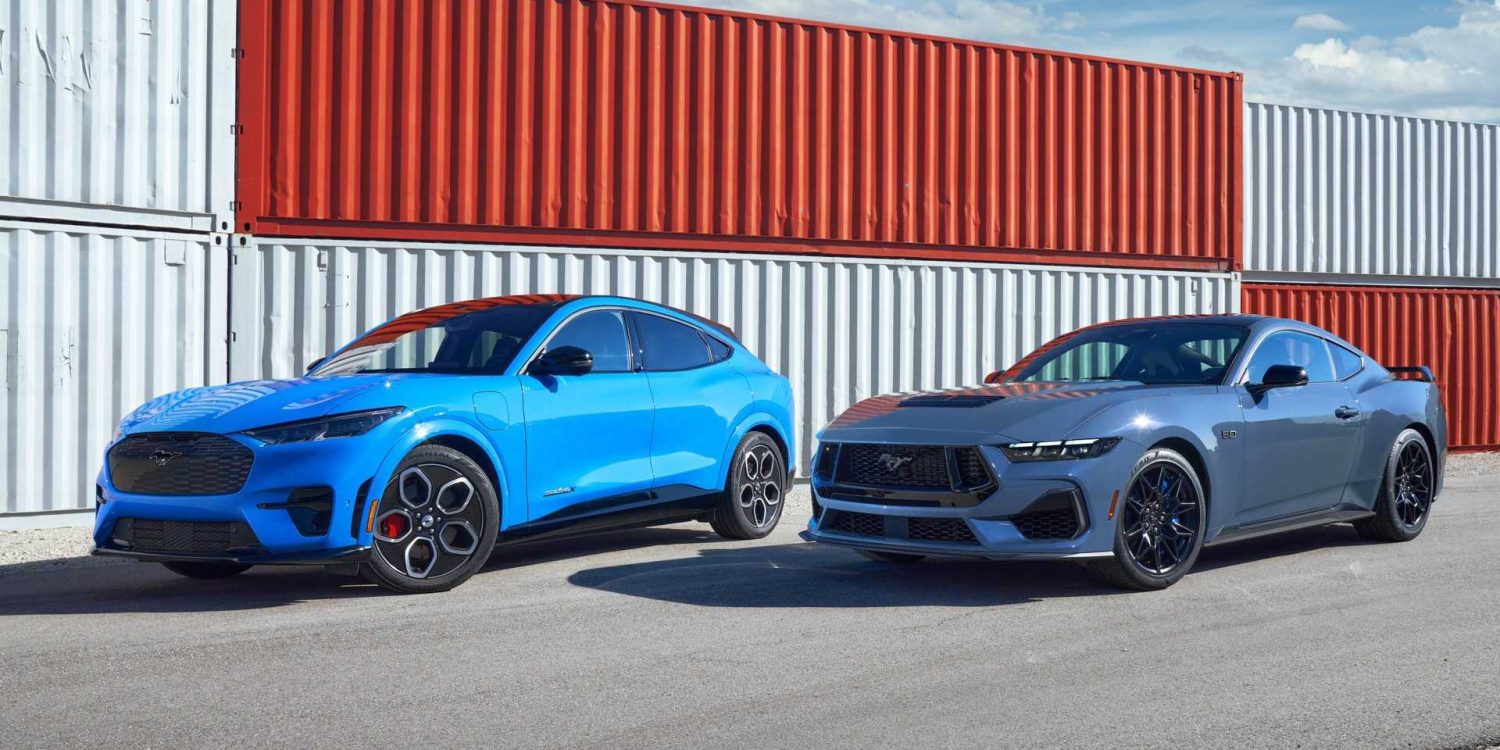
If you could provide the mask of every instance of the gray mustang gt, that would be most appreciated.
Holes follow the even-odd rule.
[[[881,396],[857,403],[822,431],[813,471],[814,513],[803,538],[852,548],[885,562],[913,562],[929,555],[962,555],[1001,559],[1079,558],[1109,584],[1138,589],[1166,588],[1189,571],[1203,546],[1314,525],[1349,522],[1367,539],[1405,542],[1419,535],[1442,483],[1446,425],[1438,392],[1426,367],[1387,368],[1328,331],[1292,320],[1244,315],[1129,320],[1093,326],[1064,335],[975,388]]]

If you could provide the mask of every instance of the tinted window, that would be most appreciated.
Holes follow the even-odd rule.
[[[711,362],[709,350],[702,334],[695,328],[660,316],[649,314],[636,314],[635,318],[645,359],[645,369],[656,371],[683,370],[705,365]]]
[[[1014,381],[1133,381],[1151,384],[1214,384],[1222,381],[1227,363],[1231,361],[1248,332],[1240,326],[1170,322],[1105,326],[1082,331],[1062,337],[1048,344],[1007,372],[1007,379]]]
[[[631,355],[622,311],[616,310],[602,310],[580,314],[569,321],[548,341],[547,348],[554,349],[564,346],[575,346],[590,352],[594,359],[594,372],[626,372],[631,370]]]
[[[1336,374],[1339,380],[1343,380],[1357,373],[1363,366],[1361,356],[1341,346],[1329,342],[1328,347],[1333,357]]]
[[[1299,366],[1305,368],[1310,382],[1327,382],[1335,380],[1334,371],[1327,344],[1321,338],[1294,331],[1283,331],[1272,334],[1262,341],[1250,362],[1247,373],[1247,383],[1262,383],[1267,369],[1278,364]]]
[[[712,359],[715,362],[726,360],[733,354],[733,348],[712,336],[704,336],[707,341]]]
[[[499,373],[507,367],[523,345],[556,308],[550,304],[518,304],[497,300],[477,300],[427,309],[403,315],[365,334],[315,370],[313,375],[329,375],[362,372],[433,372],[466,374]]]

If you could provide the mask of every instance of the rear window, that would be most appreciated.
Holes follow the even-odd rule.
[[[709,364],[712,360],[704,335],[696,328],[661,316],[650,314],[636,314],[634,318],[641,340],[645,369],[652,371],[667,371],[691,369]]]

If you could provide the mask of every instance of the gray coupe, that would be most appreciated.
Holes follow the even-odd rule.
[[[803,538],[853,548],[881,562],[914,562],[928,555],[1080,559],[1105,582],[1134,589],[1165,589],[1189,571],[1203,546],[1315,525],[1348,522],[1369,540],[1408,541],[1420,534],[1442,484],[1446,425],[1438,391],[1426,367],[1384,367],[1349,343],[1320,328],[1292,320],[1244,315],[1222,315],[1128,320],[1092,326],[1062,336],[975,388],[875,396],[851,407],[820,433],[812,480],[815,511]]]

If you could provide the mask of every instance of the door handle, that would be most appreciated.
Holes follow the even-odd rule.
[[[1336,409],[1334,413],[1337,418],[1344,420],[1352,419],[1356,417],[1360,414],[1360,410],[1358,408],[1347,406],[1341,406]]]

